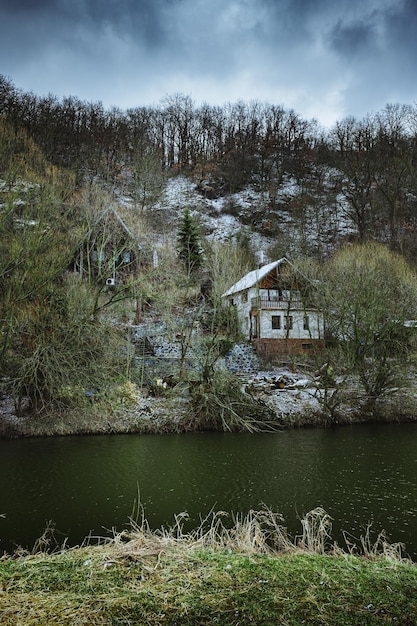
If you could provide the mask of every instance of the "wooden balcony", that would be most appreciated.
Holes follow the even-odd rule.
[[[260,297],[256,297],[251,299],[251,307],[252,311],[255,311],[263,309],[268,309],[289,311],[290,310],[303,310],[305,307],[301,300],[295,299],[287,300],[289,299],[269,299]]]

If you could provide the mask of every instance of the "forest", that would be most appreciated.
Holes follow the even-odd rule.
[[[409,332],[403,331],[404,321],[416,319],[417,167],[417,105],[392,104],[359,120],[349,116],[328,129],[283,107],[256,101],[229,103],[222,106],[196,105],[187,94],[168,95],[158,106],[105,110],[102,105],[73,98],[41,97],[18,90],[8,78],[0,75],[0,375],[3,393],[13,398],[17,414],[90,406],[88,393],[111,388],[103,400],[112,406],[123,405],[140,390],[144,375],[133,372],[126,332],[129,323],[141,323],[150,313],[170,324],[171,332],[180,337],[182,357],[193,339],[188,327],[201,312],[202,293],[206,303],[200,387],[193,385],[194,405],[207,407],[200,426],[223,427],[224,411],[239,425],[249,402],[240,398],[236,381],[217,380],[214,364],[239,337],[235,319],[221,307],[221,293],[255,264],[254,236],[260,236],[270,259],[290,254],[312,280],[322,280],[319,305],[328,312],[329,350],[317,365],[333,362],[345,376],[356,373],[370,405],[398,380],[398,369],[412,353]],[[72,272],[82,242],[99,248],[91,233],[110,205],[130,238],[140,240],[140,254],[129,257],[129,271],[118,287],[109,289],[110,268],[103,263],[105,247],[116,238],[114,225],[101,228],[98,266],[83,280]],[[216,242],[204,225],[204,212],[215,214],[213,205],[221,200],[222,211],[240,223],[235,237]],[[187,200],[181,199],[173,213],[164,210],[164,196],[169,182],[186,178],[200,199],[199,211],[184,209]],[[333,419],[339,401],[325,389],[323,407],[329,419]],[[242,209],[235,198],[249,189],[255,199]],[[117,241],[119,259],[129,252],[125,238]],[[264,408],[257,405],[256,418],[266,419]],[[179,383],[186,376],[180,368]],[[365,346],[359,356],[358,344]]]
[[[140,107],[123,111],[117,109],[105,110],[100,103],[85,103],[72,96],[59,100],[52,95],[45,98],[17,90],[9,80],[0,77],[0,114],[16,132],[23,131],[33,140],[49,163],[72,173],[78,188],[88,180],[99,180],[104,184],[115,185],[126,167],[145,183],[143,179],[184,173],[201,186],[202,193],[215,196],[234,193],[250,185],[266,194],[268,211],[276,207],[277,193],[285,178],[290,177],[302,184],[303,195],[293,209],[301,213],[307,203],[332,205],[340,194],[345,199],[347,216],[355,224],[357,240],[378,239],[413,260],[415,221],[416,182],[415,176],[417,124],[416,105],[388,104],[385,109],[360,120],[349,118],[341,120],[331,129],[323,129],[313,120],[304,120],[293,111],[278,105],[239,102],[217,107],[206,105],[196,107],[190,97],[179,94],[168,96],[156,107]]]

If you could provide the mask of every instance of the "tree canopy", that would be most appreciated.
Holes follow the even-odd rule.
[[[377,396],[386,391],[390,384],[394,384],[395,366],[404,359],[409,343],[407,322],[415,319],[417,308],[417,275],[400,254],[390,251],[387,246],[373,242],[346,246],[338,251],[325,268],[321,283],[322,301],[326,314],[327,329],[329,336],[343,349],[346,363],[358,372],[366,392],[371,396]]]

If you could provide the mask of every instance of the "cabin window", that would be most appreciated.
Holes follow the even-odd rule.
[[[285,316],[284,322],[284,326],[285,330],[291,330],[293,327],[293,316]]]
[[[248,300],[248,293],[249,292],[245,291],[243,293],[242,291],[241,297],[241,301],[242,303],[246,303]]]
[[[272,329],[280,329],[281,327],[281,316],[277,315],[272,315],[271,320],[271,325]]]
[[[303,324],[303,329],[305,330],[309,330],[310,328],[309,322],[309,318],[306,314],[304,317]]]
[[[105,253],[103,250],[97,251],[98,250],[93,250],[92,253],[92,261],[95,262],[104,262],[105,260]]]

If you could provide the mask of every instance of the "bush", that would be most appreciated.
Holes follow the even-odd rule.
[[[275,421],[272,411],[261,401],[254,398],[242,390],[240,381],[228,373],[216,371],[209,381],[196,383],[190,387],[191,395],[189,426],[194,430],[238,431],[259,432],[279,428],[279,424]]]
[[[412,337],[413,328],[406,328],[408,320],[414,319],[417,302],[417,276],[400,255],[393,253],[386,247],[380,244],[369,242],[362,245],[347,246],[339,251],[325,269],[324,276],[320,284],[319,292],[322,296],[321,306],[326,313],[327,331],[340,348],[346,368],[357,374],[368,398],[373,401],[385,393],[394,385],[397,377],[397,365],[403,366]]]
[[[6,358],[5,368],[8,374],[4,389],[14,397],[17,410],[21,411],[27,401],[29,411],[38,411],[48,406],[72,405],[89,393],[94,393],[108,386],[111,380],[120,379],[120,371],[121,339],[110,325],[94,321],[91,315],[92,297],[87,287],[71,277],[46,297],[36,302],[32,302],[20,311],[12,332],[11,346]]]

